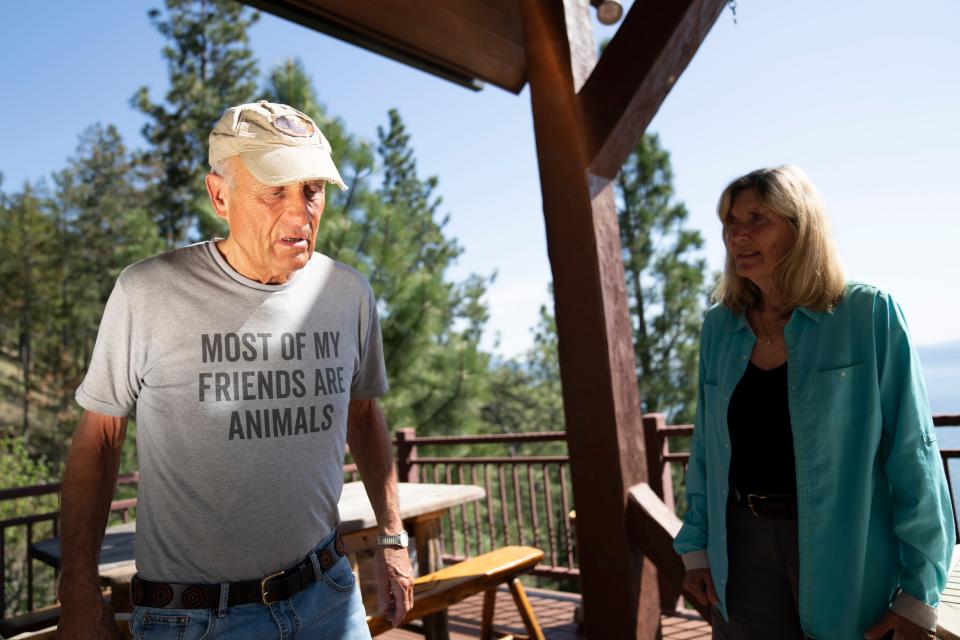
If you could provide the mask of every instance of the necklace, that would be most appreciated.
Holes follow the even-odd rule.
[[[771,334],[768,330],[762,317],[762,313],[758,311],[757,313],[757,317],[760,322],[764,332],[766,335],[766,341],[767,345],[772,345],[773,341],[773,338]]]

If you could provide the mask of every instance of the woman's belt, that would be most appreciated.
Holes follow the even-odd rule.
[[[747,506],[753,515],[772,519],[797,520],[797,502],[796,495],[788,494],[773,494],[743,491],[734,488],[733,495],[737,503]]]

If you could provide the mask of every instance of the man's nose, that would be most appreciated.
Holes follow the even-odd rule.
[[[295,198],[291,198],[285,211],[285,215],[291,222],[295,221],[299,225],[304,225],[310,222],[311,216],[311,203],[304,193],[300,190]]]

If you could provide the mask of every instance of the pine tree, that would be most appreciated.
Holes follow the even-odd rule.
[[[704,243],[699,231],[683,227],[689,215],[684,204],[674,202],[673,178],[668,152],[661,148],[657,134],[646,134],[627,159],[616,179],[619,224],[628,297],[632,322],[638,382],[643,412],[662,412],[673,422],[691,422],[695,408],[698,346],[703,309],[706,263],[698,254]]]
[[[155,187],[152,199],[152,211],[168,248],[183,241],[194,226],[202,237],[220,229],[207,203],[203,179],[207,171],[207,149],[209,133],[224,110],[233,105],[252,101],[256,87],[257,65],[249,45],[248,28],[256,22],[259,15],[230,0],[166,0],[167,16],[155,9],[149,12],[149,17],[159,32],[169,40],[162,54],[167,61],[170,86],[164,104],[153,103],[146,87],[139,88],[131,103],[148,116],[149,122],[143,127],[143,134],[151,146],[147,156],[154,169]]]
[[[21,433],[25,443],[29,442],[33,429],[33,402],[38,395],[36,351],[49,334],[51,313],[55,303],[50,284],[57,260],[56,231],[50,212],[50,200],[44,185],[25,183],[22,191],[5,198],[0,214],[0,293],[4,302],[1,312],[4,338],[14,343],[4,345],[5,349],[16,352],[21,372],[20,398],[22,406],[22,418]]]
[[[450,217],[439,218],[440,199],[433,194],[438,182],[437,177],[419,178],[409,135],[396,109],[388,111],[389,125],[378,129],[378,147],[383,181],[367,208],[367,220],[358,247],[358,257],[363,258],[373,288],[383,300],[384,355],[395,391],[385,401],[401,424],[411,424],[429,433],[474,432],[480,428],[478,417],[486,385],[488,357],[478,346],[489,313],[481,300],[489,280],[476,274],[459,283],[448,281],[444,274],[462,252],[456,241],[447,237],[444,229]]]
[[[144,193],[137,174],[137,167],[115,126],[90,126],[81,135],[75,156],[70,159],[67,167],[55,175],[55,205],[52,209],[59,239],[60,257],[57,267],[57,302],[53,316],[56,340],[51,340],[43,359],[57,397],[54,433],[63,425],[72,425],[77,417],[72,398],[92,353],[103,309],[121,270],[127,265],[162,251],[163,245],[156,226],[144,206]]]

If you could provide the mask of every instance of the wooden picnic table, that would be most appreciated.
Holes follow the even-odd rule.
[[[415,545],[417,564],[420,576],[442,568],[440,553],[441,519],[448,508],[484,498],[487,492],[481,487],[472,485],[416,483],[398,483],[401,518]],[[341,519],[338,529],[349,553],[371,549],[376,546],[377,522],[361,481],[345,483],[338,505]],[[129,589],[129,580],[136,570],[133,554],[136,523],[132,522],[107,528],[101,551],[99,569],[100,576],[116,590],[118,585],[126,585]],[[32,557],[59,569],[61,553],[59,537],[35,542],[30,549]],[[430,640],[448,638],[446,612],[425,617],[424,630]],[[125,594],[117,594],[125,601],[130,597]]]

